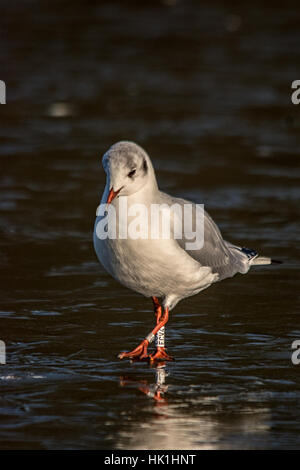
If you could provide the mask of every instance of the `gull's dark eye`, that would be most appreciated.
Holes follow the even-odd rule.
[[[136,169],[134,169],[128,173],[128,177],[132,178],[135,174],[136,173]]]

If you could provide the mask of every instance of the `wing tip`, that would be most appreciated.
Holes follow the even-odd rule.
[[[244,247],[242,247],[240,251],[247,256],[248,260],[249,261],[253,260],[258,257],[258,252],[256,250]]]

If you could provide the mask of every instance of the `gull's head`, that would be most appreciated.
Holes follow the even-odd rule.
[[[150,158],[142,148],[133,142],[125,141],[121,141],[111,146],[102,158],[102,164],[107,176],[107,180],[109,191],[107,203],[111,203],[114,198],[118,196],[130,196],[143,188],[147,184],[152,181],[156,184],[154,173]]]

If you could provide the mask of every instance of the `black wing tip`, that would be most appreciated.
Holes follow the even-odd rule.
[[[258,256],[258,252],[256,250],[247,248],[246,247],[242,247],[241,250],[248,258],[249,262],[252,259],[257,257]],[[280,260],[271,259],[271,264],[282,264],[284,263]]]
[[[258,256],[258,252],[256,250],[244,247],[242,247],[241,250],[248,258],[249,261],[254,258]]]

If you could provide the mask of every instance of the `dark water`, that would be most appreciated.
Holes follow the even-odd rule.
[[[258,3],[246,2],[241,6],[211,2],[168,1],[147,3],[66,1],[54,3],[12,0],[1,5],[0,78],[7,83],[7,104],[1,107],[0,145],[1,303],[0,337],[7,347],[6,365],[0,365],[0,448],[5,449],[156,449],[299,448],[300,367],[291,363],[291,342],[300,338],[299,303],[300,168],[299,164],[300,108],[291,103],[291,82],[299,77],[300,25],[299,7],[286,4],[263,9]],[[131,139],[144,146],[154,160],[161,189],[203,203],[228,239],[284,261],[282,265],[256,267],[246,276],[238,275],[180,303],[172,313],[167,329],[167,349],[177,360],[167,366],[163,402],[153,399],[157,371],[147,365],[118,361],[117,353],[135,346],[155,324],[151,302],[119,285],[103,271],[93,252],[92,235],[95,213],[105,181],[99,159],[111,144],[122,139]]]

